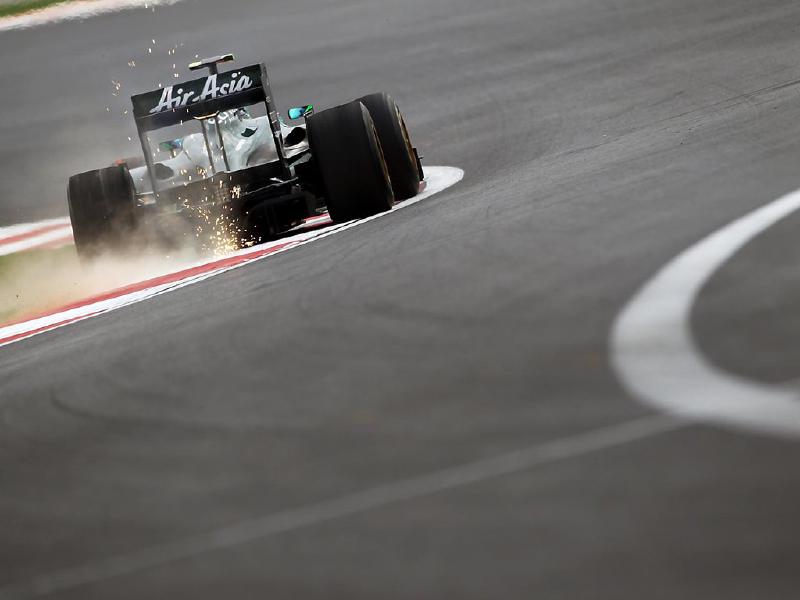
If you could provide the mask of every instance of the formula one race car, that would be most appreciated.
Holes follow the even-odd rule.
[[[390,209],[394,203],[417,195],[424,174],[417,150],[412,146],[404,120],[392,97],[381,92],[315,113],[312,105],[288,109],[289,120],[304,119],[303,124],[287,126],[277,111],[263,63],[219,73],[218,65],[235,59],[231,53],[191,63],[190,69],[209,68],[208,76],[131,97],[144,159],[124,159],[109,167],[74,175],[68,181],[68,202],[76,248],[83,258],[108,250],[132,249],[135,232],[173,229],[162,224],[177,221],[192,223],[188,231],[210,233],[208,223],[232,222],[229,231],[235,231],[236,244],[251,244],[290,230],[308,218],[328,211],[334,223],[362,218]]]

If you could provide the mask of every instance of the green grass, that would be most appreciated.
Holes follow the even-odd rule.
[[[28,12],[48,7],[52,5],[64,3],[66,0],[21,0],[16,2],[6,3],[0,2],[0,18]]]
[[[74,246],[68,245],[57,249],[33,249],[1,256],[0,257],[0,287],[2,287],[4,276],[7,276],[12,269],[25,269],[40,264],[44,261],[57,260],[69,257],[75,254]]]
[[[77,258],[74,247],[69,245],[58,249],[36,249],[0,256],[0,324],[8,322],[26,312],[29,303],[24,300],[30,278],[43,280],[47,280],[49,274],[55,269],[65,268],[77,263]]]

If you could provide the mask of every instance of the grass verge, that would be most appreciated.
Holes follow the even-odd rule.
[[[74,246],[69,245],[58,249],[36,249],[0,256],[0,325],[21,317],[29,313],[46,307],[50,302],[50,297],[56,296],[56,290],[47,284],[54,279],[53,271],[77,270],[79,264]],[[60,287],[68,287],[70,282],[59,279]]]
[[[0,1],[0,18],[12,16],[46,8],[53,5],[65,3],[65,0],[23,0],[7,3]]]

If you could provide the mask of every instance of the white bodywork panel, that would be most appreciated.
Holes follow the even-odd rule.
[[[209,126],[209,141],[213,149],[212,153],[217,172],[226,171],[219,145],[219,135],[215,132],[218,126],[227,157],[228,171],[232,172],[278,160],[270,125],[267,117],[249,118],[235,115],[235,111],[226,111],[218,116]],[[181,145],[180,150],[174,157],[154,163],[153,168],[159,190],[163,190],[181,186],[188,182],[210,177],[214,174],[209,153],[203,133],[192,133],[180,139]],[[130,169],[137,195],[150,194],[153,190],[146,166]],[[293,156],[308,149],[308,142],[303,135],[301,141],[293,146],[285,146],[286,156]],[[297,128],[305,129],[305,124],[291,127],[281,122],[281,132],[284,139]]]

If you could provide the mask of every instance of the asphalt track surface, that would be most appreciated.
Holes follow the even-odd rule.
[[[796,559],[800,544],[800,454],[796,441],[674,421],[636,402],[620,386],[609,367],[608,335],[615,316],[639,286],[676,253],[739,216],[800,186],[798,8],[792,2],[579,0],[287,2],[204,1],[1,34],[0,223],[62,216],[65,176],[135,151],[125,138],[134,133],[109,80],[123,81],[122,94],[152,86],[178,59],[235,50],[243,63],[268,58],[275,93],[282,107],[308,100],[325,107],[380,88],[394,93],[429,163],[459,166],[467,175],[456,187],[385,218],[173,293],[0,349],[0,596],[72,598],[475,598],[508,597],[634,599],[797,598],[800,579]],[[797,218],[789,218],[749,245],[713,277],[694,308],[692,325],[705,356],[721,367],[766,382],[798,379]],[[184,44],[175,60],[164,51],[168,43]]]

